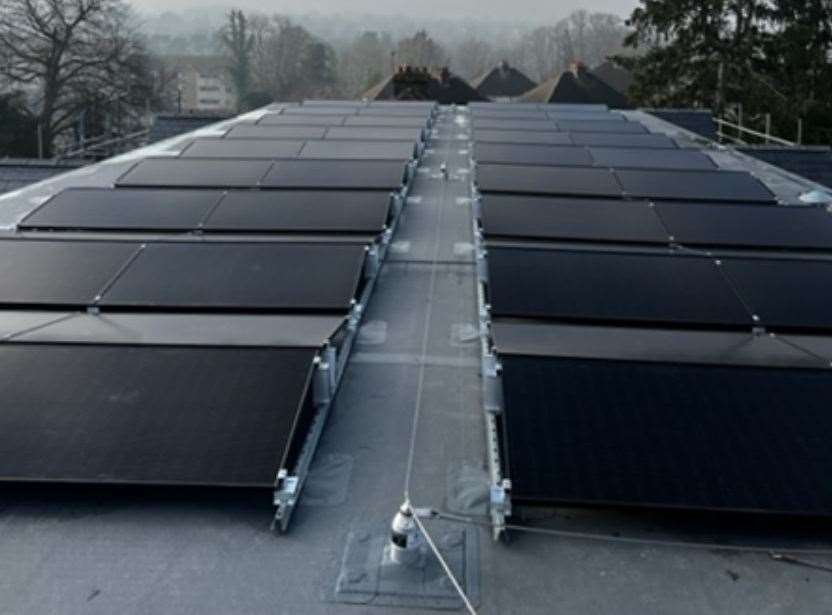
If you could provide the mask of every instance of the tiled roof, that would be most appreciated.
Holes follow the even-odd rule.
[[[62,161],[14,158],[0,159],[0,194],[11,192],[32,184],[66,172],[84,165],[85,163],[77,161]]]

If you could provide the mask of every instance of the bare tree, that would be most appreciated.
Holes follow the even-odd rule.
[[[249,32],[248,21],[243,11],[234,9],[228,15],[228,23],[219,31],[219,38],[226,51],[228,63],[228,68],[237,96],[237,107],[240,112],[247,104],[251,78],[251,58],[255,43],[255,36]]]
[[[419,30],[414,36],[403,39],[399,41],[396,54],[396,62],[399,64],[405,64],[422,67],[437,67],[445,65],[448,61],[448,57],[443,47],[432,38],[428,34],[426,30]]]
[[[35,100],[35,114],[40,125],[43,156],[51,156],[56,138],[70,129],[80,112],[90,105],[90,95],[99,101],[123,102],[133,88],[135,75],[131,70],[137,57],[143,53],[137,38],[129,26],[129,10],[122,0],[4,0],[0,16],[0,75],[17,87],[33,93]]]
[[[364,32],[356,37],[352,42],[341,54],[339,61],[339,74],[343,90],[347,96],[358,96],[380,81],[394,70],[391,60],[391,55],[394,48],[390,35],[376,32]]]
[[[451,57],[451,64],[456,73],[466,79],[473,79],[479,76],[498,62],[493,46],[485,41],[475,37],[468,37],[461,42],[458,47],[452,48]]]

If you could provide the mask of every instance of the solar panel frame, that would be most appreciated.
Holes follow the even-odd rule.
[[[182,231],[194,229],[220,201],[224,192],[217,190],[180,190],[85,188],[69,188],[58,193],[25,217],[18,225],[18,230],[86,230],[109,231],[139,230]]]
[[[394,191],[400,189],[404,181],[405,166],[397,161],[333,160],[296,160],[277,162],[263,179],[262,186],[268,188],[303,189],[373,190]]]
[[[366,254],[366,246],[361,244],[245,243],[164,243],[148,244],[102,295],[98,305],[110,309],[136,309],[162,311],[210,311],[319,313],[334,312],[346,314],[359,291]]]
[[[656,211],[676,241],[686,245],[807,250],[832,251],[832,216],[822,207],[780,206],[743,204],[739,205],[724,204],[656,202]]]
[[[278,469],[292,463],[290,453],[309,408],[309,389],[315,349],[146,347],[43,344],[1,344],[0,363],[7,398],[0,416],[0,480],[7,481],[243,487],[273,489]]]
[[[717,166],[711,158],[699,150],[681,149],[664,150],[640,148],[612,148],[590,147],[588,150],[596,166],[611,168],[638,168],[684,170],[716,170]]]
[[[750,309],[758,318],[759,324],[771,330],[820,331],[832,331],[832,314],[828,308],[832,303],[832,261],[803,258],[749,258],[730,257],[721,259],[723,270]]]
[[[622,191],[614,175],[606,169],[567,167],[551,167],[527,165],[500,165],[482,164],[477,166],[476,179],[480,192],[504,192],[522,194],[543,194],[573,196],[622,197]]]
[[[577,133],[583,132],[600,133],[631,134],[649,134],[649,131],[641,124],[637,122],[633,122],[616,120],[573,120],[563,119],[554,122],[559,130]]]
[[[279,139],[301,140],[316,139],[322,139],[326,136],[327,127],[319,126],[279,125],[263,125],[247,123],[241,123],[231,128],[224,136],[227,139],[268,139],[272,140]]]
[[[264,159],[268,160],[297,157],[307,141],[295,140],[200,138],[192,141],[180,154],[180,158],[257,159]]]
[[[138,252],[140,243],[132,242],[82,242],[13,240],[0,240],[0,306],[41,306],[46,307],[87,306],[93,304],[98,296]]]
[[[396,160],[405,162],[414,158],[415,154],[415,147],[413,141],[355,141],[326,140],[322,141],[307,141],[299,153],[297,158],[304,159],[328,159],[333,160],[337,159],[354,160]]]
[[[342,126],[344,127],[332,127],[327,130],[325,137],[326,140],[389,141],[409,141],[415,144],[421,140],[422,136],[422,131],[418,129],[408,128],[372,127]]]
[[[282,114],[267,114],[261,117],[255,124],[265,126],[314,126],[327,127],[344,125],[346,119],[353,116],[343,115],[286,115]]]
[[[573,139],[569,133],[552,131],[548,132],[497,130],[491,130],[475,129],[473,132],[473,140],[478,143],[492,142],[497,143],[536,144],[563,145],[573,145]]]
[[[832,429],[825,402],[832,393],[832,381],[825,370],[755,367],[728,367],[711,365],[502,356],[503,390],[507,401],[503,414],[505,472],[512,482],[512,500],[515,505],[635,506],[639,507],[826,515],[832,514],[832,498],[826,477],[832,468],[832,453],[827,445]]]
[[[668,244],[671,239],[649,202],[629,202],[614,200],[534,197],[494,194],[483,197],[481,205],[481,216],[484,235],[490,239],[505,238],[653,244]]]
[[[114,183],[118,187],[195,188],[245,188],[256,187],[274,164],[271,160],[235,159],[173,158],[164,158],[145,158],[134,165]]]
[[[475,145],[473,156],[478,163],[485,164],[525,164],[537,166],[573,166],[586,167],[593,166],[593,160],[586,148],[580,148],[572,146],[556,146],[531,144],[479,143]]]
[[[774,194],[759,180],[747,172],[728,171],[724,170],[706,171],[691,170],[683,171],[632,169],[617,169],[615,174],[625,194],[634,197],[669,200],[735,201],[744,202],[775,203]]]
[[[519,318],[537,318],[570,322],[667,325],[685,327],[746,329],[754,325],[751,315],[713,261],[707,258],[656,253],[591,252],[488,246],[488,295],[494,317]]]
[[[233,191],[226,195],[201,226],[207,232],[269,232],[292,233],[315,232],[359,234],[364,233],[379,234],[385,229],[390,216],[391,195],[379,191],[361,192],[312,191],[292,190],[269,190],[265,191]]]

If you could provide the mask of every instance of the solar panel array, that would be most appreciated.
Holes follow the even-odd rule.
[[[705,151],[685,149],[620,114],[599,109],[505,106],[471,108],[478,214],[485,266],[481,273],[491,346],[500,366],[499,474],[510,480],[512,502],[522,505],[617,505],[831,515],[832,493],[827,478],[832,469],[832,415],[826,407],[832,387],[829,370],[832,345],[832,215],[821,207],[779,205],[771,191],[750,173],[720,170]],[[635,137],[662,137],[653,144],[627,141]],[[582,142],[583,136],[611,140],[603,144]]]
[[[366,299],[394,228],[433,109],[431,105],[409,106],[404,116],[378,108],[387,128],[377,128],[377,114],[363,114],[364,105],[339,104],[336,110],[311,102],[270,112],[257,123],[238,123],[251,138],[194,138],[176,155],[139,160],[108,188],[71,187],[53,196],[22,218],[16,232],[0,240],[0,374],[6,394],[0,418],[0,480],[233,486],[289,489],[288,503],[296,501],[292,478],[314,441],[312,428],[335,387]],[[273,129],[320,131],[275,138]],[[346,114],[370,123],[346,124]]]

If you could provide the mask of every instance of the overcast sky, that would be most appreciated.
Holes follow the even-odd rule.
[[[575,0],[558,1],[554,0],[316,0],[280,0],[276,1],[250,0],[237,0],[233,2],[196,0],[129,0],[137,9],[155,12],[203,7],[208,4],[216,6],[230,6],[272,13],[306,13],[310,12],[333,13],[355,12],[377,14],[404,14],[416,17],[457,17],[471,15],[486,17],[515,19],[525,21],[531,19],[557,19],[580,7],[591,12],[609,12],[626,17],[636,4],[638,0],[590,0],[582,2]]]

